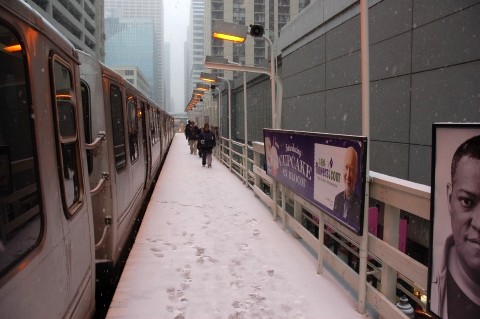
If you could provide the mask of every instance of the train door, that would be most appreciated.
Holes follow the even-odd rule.
[[[150,179],[152,167],[151,143],[150,139],[149,128],[150,123],[149,114],[150,114],[148,104],[144,101],[140,101],[140,106],[142,114],[142,123],[143,149],[144,151],[146,172],[145,175],[145,188],[147,188],[150,183]]]
[[[129,168],[131,193],[136,194],[145,188],[145,179],[144,179],[146,168],[144,164],[144,152],[142,152],[140,128],[140,104],[141,99],[139,95],[127,89],[126,99],[127,129],[129,149],[130,166]]]
[[[77,62],[62,55],[53,53],[50,57],[50,67],[53,104],[53,112],[56,140],[56,152],[58,172],[58,176],[60,183],[61,197],[64,215],[65,253],[67,257],[67,271],[69,275],[68,281],[71,288],[67,293],[69,299],[73,300],[83,293],[80,289],[86,289],[85,282],[90,281],[94,278],[93,262],[94,258],[91,204],[89,195],[90,191],[88,180],[88,172],[86,168],[86,153],[82,151],[84,143],[81,100],[80,96],[79,75]]]
[[[92,317],[94,305],[94,270],[92,226],[90,202],[86,194],[89,188],[85,186],[84,155],[81,151],[82,141],[78,119],[81,113],[78,91],[78,69],[76,57],[70,54],[73,50],[61,50],[69,47],[61,37],[41,21],[30,8],[19,1],[2,1],[0,5],[0,221],[0,282],[0,311],[2,318],[15,318]],[[49,32],[47,36],[38,31]],[[33,21],[39,25],[33,28]]]

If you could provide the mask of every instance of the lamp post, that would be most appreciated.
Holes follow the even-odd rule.
[[[248,33],[248,27],[246,26],[222,21],[218,20],[214,20],[212,24],[212,37],[225,40],[241,43],[245,42],[247,35],[249,34],[253,37],[261,37],[270,45],[270,72],[266,73],[270,75],[271,85],[272,118],[272,128],[278,128],[276,116],[276,98],[275,94],[276,90],[276,77],[274,57],[273,44],[269,38],[264,35],[264,28],[259,25],[250,25],[250,32]],[[258,72],[260,68],[243,66],[244,67],[239,66],[238,69],[227,69],[230,70],[234,70],[252,72]],[[204,66],[207,67],[207,60]]]
[[[216,109],[217,113],[216,112],[217,119],[216,123],[219,128],[220,126],[220,121],[221,113],[220,115],[221,97],[221,92],[219,88],[215,85],[212,84],[211,87],[212,90],[216,90],[218,95],[217,110]]]
[[[232,148],[231,129],[232,125],[231,124],[231,85],[229,80],[223,77],[218,76],[218,79],[222,80],[227,83],[227,87],[228,101],[227,100],[228,108],[228,130],[229,150],[229,166],[230,172],[232,169],[232,159],[231,152]]]
[[[211,86],[210,86],[212,90],[216,90],[218,95],[216,115],[217,117],[217,123],[216,121],[217,127],[217,132],[221,131],[220,130],[220,126],[221,112],[220,113],[222,103],[221,102],[221,92],[217,85],[212,84]],[[220,157],[221,154],[218,151],[219,149],[221,152],[220,148],[217,148],[217,152],[217,156]]]
[[[260,25],[250,25],[250,31],[248,34],[248,28],[247,26],[235,24],[218,20],[214,20],[212,26],[212,37],[225,40],[241,43],[245,42],[247,34],[257,38],[261,37],[270,45],[270,72],[269,72],[271,84],[272,124],[271,123],[272,128],[279,128],[281,124],[281,119],[276,117],[277,112],[276,95],[276,81],[281,81],[276,78],[275,65],[273,48],[273,44],[269,38],[264,35],[264,28]],[[243,67],[239,67],[239,71],[250,71],[257,72],[256,67],[246,67],[246,69],[241,69]],[[274,193],[273,197],[275,203],[276,201],[276,183],[274,181],[273,189]],[[276,207],[275,205],[274,215],[276,219]],[[207,60],[204,66],[207,67]],[[236,70],[230,68],[228,70]],[[248,185],[248,179],[247,181],[247,187]]]
[[[206,84],[200,83],[196,83],[196,87],[195,90],[200,90],[205,92],[209,90],[210,88],[210,86]]]
[[[243,84],[244,94],[243,98],[244,110],[244,133],[245,143],[243,151],[244,165],[245,166],[244,173],[244,178],[246,186],[248,187],[248,124],[247,126],[248,121],[247,104],[247,90],[246,71],[242,71],[243,73]],[[232,62],[227,60],[227,64],[241,66],[241,64],[240,63]]]
[[[229,163],[229,170],[232,171],[232,139],[231,126],[232,128],[231,121],[231,88],[230,81],[226,78],[211,74],[203,72],[201,72],[200,79],[207,82],[212,83],[216,83],[219,79],[224,81],[227,83],[228,95],[228,141]],[[227,63],[229,60],[219,57],[211,57],[207,56],[205,61],[214,61],[217,63]]]

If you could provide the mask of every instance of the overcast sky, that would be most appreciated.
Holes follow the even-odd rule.
[[[164,41],[170,43],[170,75],[172,83],[166,85],[166,90],[170,89],[170,93],[173,103],[174,110],[177,112],[182,112],[185,107],[184,94],[183,92],[185,79],[184,78],[184,44],[187,40],[187,30],[189,22],[190,0],[164,0]]]

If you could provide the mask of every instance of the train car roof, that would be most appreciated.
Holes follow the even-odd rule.
[[[103,63],[99,61],[88,53],[80,50],[77,50],[81,63],[94,64],[101,69],[101,73],[103,77],[107,77],[117,82],[122,84],[126,89],[131,91],[140,96],[145,100],[152,106],[161,111],[164,111],[159,105],[136,87],[115,71],[108,66]]]

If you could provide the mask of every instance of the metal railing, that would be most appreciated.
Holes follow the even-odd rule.
[[[359,249],[361,238],[350,231],[337,221],[290,190],[276,183],[263,169],[262,160],[264,153],[263,143],[254,141],[252,146],[232,141],[231,159],[229,158],[228,139],[221,138],[215,153],[218,159],[248,186],[253,190],[256,196],[270,208],[274,220],[280,219],[284,229],[289,229],[295,238],[302,240],[318,255],[317,272],[322,274],[324,262],[340,277],[342,281],[358,294],[359,277],[358,268]],[[370,199],[383,203],[383,240],[369,233],[368,238],[368,258],[366,302],[377,312],[380,318],[407,318],[396,305],[399,300],[396,291],[400,291],[421,307],[420,312],[425,311],[426,303],[428,268],[398,249],[400,215],[401,211],[408,212],[428,222],[430,218],[430,187],[370,171]],[[306,224],[314,225],[316,231],[306,227]],[[246,147],[248,152],[242,152]],[[246,159],[244,154],[249,154]]]

